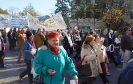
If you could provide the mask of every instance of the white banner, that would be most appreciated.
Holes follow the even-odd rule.
[[[46,31],[56,30],[59,29],[65,29],[67,27],[61,14],[62,13],[58,13],[52,17],[43,22],[38,20],[32,16],[28,13],[27,12],[28,26],[28,27],[33,29],[36,30],[39,28],[45,28]]]
[[[12,27],[11,26],[9,22],[10,15],[6,14],[0,14],[0,28],[8,27]]]
[[[24,28],[28,26],[27,20],[26,16],[20,16],[12,15],[9,20],[11,26],[14,27],[24,27]]]

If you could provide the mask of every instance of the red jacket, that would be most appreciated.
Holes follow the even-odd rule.
[[[0,39],[2,42],[2,50],[4,53],[6,49],[5,45],[4,40],[1,36]]]

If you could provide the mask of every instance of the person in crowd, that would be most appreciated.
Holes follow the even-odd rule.
[[[42,33],[41,29],[39,28],[37,32],[34,37],[34,39],[35,45],[37,49],[43,45],[44,45],[45,37]]]
[[[117,60],[118,64],[121,64],[121,58],[120,55],[121,57],[120,52],[120,47],[121,39],[119,34],[118,31],[115,31],[114,46],[115,52],[115,53],[117,57]]]
[[[80,31],[78,30],[77,29],[74,35],[74,43],[75,41],[74,48],[76,49],[76,53],[74,57],[75,60],[80,54],[81,48],[82,38],[80,34]]]
[[[111,29],[110,29],[107,35],[108,39],[108,44],[111,45],[113,44],[115,35],[114,36],[114,31]]]
[[[105,41],[101,40],[100,39],[100,38],[98,34],[95,34],[94,37],[95,37],[94,48],[95,48],[100,61],[101,66],[102,70],[102,72],[104,73],[100,74],[100,76],[104,84],[109,84],[109,82],[106,77],[106,73],[105,64],[109,63],[108,62],[108,58],[106,52],[106,48],[107,47],[103,46],[103,42]]]
[[[46,34],[45,28],[43,28],[42,32],[45,36]]]
[[[15,35],[13,31],[12,30],[11,28],[10,30],[7,34],[8,39],[9,43],[9,50],[12,51],[13,50],[14,52],[15,47],[14,49],[15,46],[14,45]]]
[[[108,46],[109,46],[107,34],[108,33],[108,29],[106,28],[102,30],[100,35],[100,39],[105,41],[104,42],[103,44],[106,48],[106,54],[107,52]],[[105,63],[106,69],[106,75],[110,76],[108,75],[112,74],[109,72],[109,65],[108,67],[109,64],[110,63],[106,64]]]
[[[26,34],[32,31],[28,28],[27,29],[25,33]]]
[[[14,37],[14,47],[16,47],[17,40],[16,36],[17,30],[16,32],[16,28],[13,29]]]
[[[20,61],[22,56],[23,56],[22,47],[22,46],[26,38],[26,36],[24,32],[23,27],[19,32],[18,34],[17,32],[17,46],[19,50],[19,54],[17,62],[20,63],[22,62]]]
[[[20,32],[21,32],[21,28],[18,28],[16,35],[17,40],[19,38],[17,37]]]
[[[128,60],[126,65],[123,70],[119,76],[117,83],[118,84],[133,84],[133,53],[131,53],[129,60]]]
[[[34,30],[32,32],[34,36],[36,33],[36,31]]]
[[[131,28],[130,27],[126,27],[125,30],[125,35],[122,37],[121,42],[121,48],[123,52],[124,57],[123,68],[124,68],[127,62],[132,51],[133,46],[133,42],[130,37],[131,37]]]
[[[59,42],[60,34],[56,31],[50,31],[52,32],[48,33],[48,46],[43,46],[39,49],[37,54],[34,60],[34,62],[33,66],[35,71],[39,76],[41,75],[45,76],[44,77],[44,83],[47,84],[65,84],[64,75],[65,70],[67,70],[71,77],[75,80],[76,84],[78,84],[78,79],[77,74],[78,74],[75,68],[75,66],[71,58],[70,59],[66,51],[65,50],[60,48],[59,46]],[[42,71],[42,74],[41,73]]]
[[[59,42],[59,46],[63,49],[64,49],[63,46],[63,41],[64,37],[62,35],[60,30],[58,28],[57,31],[60,35]]]
[[[91,69],[92,73],[92,75],[87,77],[87,80],[84,81],[80,84],[93,84],[94,81],[97,76],[102,73],[102,71],[100,63],[99,58],[93,45],[94,43],[95,37],[91,35],[89,36],[87,36],[82,46],[81,53],[81,58],[82,60],[85,55],[85,57],[82,63],[83,65],[87,63],[90,64]]]
[[[6,28],[5,27],[2,33],[2,36],[4,40],[5,44],[6,42],[6,34],[7,36],[6,32]]]
[[[32,49],[36,48],[35,47],[33,40],[33,36],[31,32],[30,32],[26,33],[26,35],[27,40],[25,40],[25,42],[23,44],[22,48],[24,55],[24,59],[27,69],[26,67],[26,71],[25,69],[22,73],[19,74],[19,81],[22,81],[22,78],[26,75],[28,74],[30,84],[33,84],[33,74],[31,74],[32,62],[32,61],[34,57],[34,53],[33,55]]]
[[[96,34],[96,32],[92,29],[90,29],[89,34],[92,35]]]
[[[5,50],[5,45],[4,40],[2,36],[2,33],[0,31],[0,68],[5,68],[4,63],[4,58],[3,58]]]
[[[74,39],[72,33],[72,29],[70,28],[66,29],[68,30],[65,36],[64,35],[63,46],[64,48],[67,52],[69,57],[71,54],[73,54],[73,48],[74,44],[73,46],[74,42]]]
[[[107,53],[111,62],[112,60],[116,67],[118,64],[118,62],[116,60],[114,54],[115,56],[114,52],[115,54],[114,45],[114,37],[115,39],[114,31],[111,29],[110,29],[107,35],[108,39],[108,45],[109,45],[107,49]]]

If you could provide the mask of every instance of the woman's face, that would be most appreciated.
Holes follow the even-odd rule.
[[[105,36],[108,32],[108,29],[104,29],[103,33]]]
[[[97,43],[101,42],[100,41],[100,37],[97,37],[95,41]]]
[[[48,40],[49,44],[53,47],[58,47],[59,43],[59,38],[57,37],[53,38],[52,38]]]
[[[94,40],[90,42],[89,45],[93,46],[94,42]]]
[[[32,34],[29,38],[29,40],[33,41],[33,36]]]

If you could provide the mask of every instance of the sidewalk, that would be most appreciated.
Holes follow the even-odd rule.
[[[20,64],[17,63],[18,50],[17,52],[17,50],[13,51],[9,51],[8,47],[7,46],[6,56],[4,62],[5,60],[5,64],[6,68],[4,69],[0,69],[0,84],[29,84],[28,81],[28,79],[26,75],[23,79],[23,82],[19,82],[18,79],[18,74],[22,72],[25,68],[25,64],[23,60],[22,59],[22,63]],[[110,82],[110,84],[117,84],[117,80],[120,73],[122,69],[121,68],[122,66],[120,65],[116,67],[115,66],[112,62],[110,65],[110,71],[111,75],[109,76],[107,76],[107,77]],[[72,79],[66,72],[65,76],[66,78],[66,83],[64,84],[70,84],[70,80]],[[99,77],[97,77],[94,84],[103,84],[101,78]],[[78,81],[81,82],[81,79]]]

